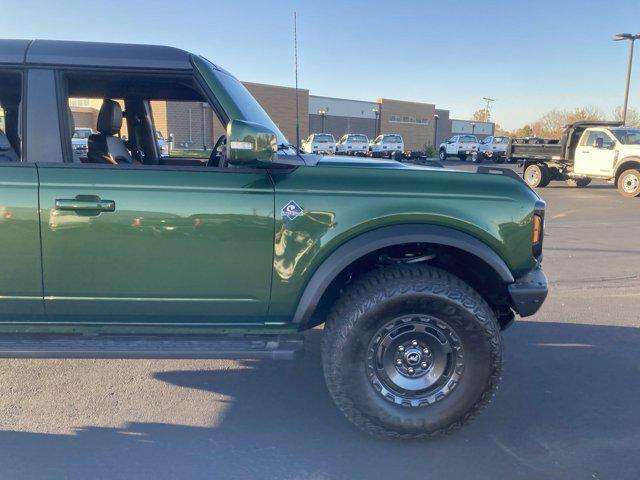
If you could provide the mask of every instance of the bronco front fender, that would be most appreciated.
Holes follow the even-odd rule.
[[[405,224],[378,228],[362,234],[346,242],[329,255],[314,273],[305,288],[298,304],[294,317],[293,322],[297,324],[304,324],[309,320],[325,292],[333,280],[348,266],[355,261],[374,251],[395,245],[414,243],[429,243],[457,248],[475,256],[491,267],[505,284],[514,283],[514,277],[506,264],[496,252],[484,243],[473,236],[452,228],[436,225],[414,224]]]

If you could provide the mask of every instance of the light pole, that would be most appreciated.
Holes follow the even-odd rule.
[[[476,124],[473,122],[471,123],[472,129],[472,134],[475,134],[475,128]]]
[[[613,39],[615,41],[630,40],[630,46],[628,64],[627,76],[624,103],[622,115],[623,115],[622,121],[624,126],[626,122],[627,111],[630,82],[632,65],[634,45],[635,40],[640,39],[640,33],[634,35],[627,33],[623,33],[615,36]]]
[[[437,140],[438,124],[439,116],[438,114],[434,114],[434,133],[433,144],[434,148],[437,148]]]
[[[322,132],[320,133],[325,133],[325,126],[326,110],[322,109],[317,111],[319,112],[318,113],[321,117],[321,128]]]
[[[202,107],[202,147],[203,151],[207,151],[206,132],[206,109],[208,105],[208,104],[203,102],[201,105]]]
[[[380,112],[379,107],[373,107],[372,110],[374,113],[376,121],[375,124],[375,136],[376,138],[379,134],[379,124]]]

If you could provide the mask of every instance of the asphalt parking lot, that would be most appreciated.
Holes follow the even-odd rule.
[[[300,362],[210,361],[0,360],[0,478],[139,479],[189,478],[254,479],[463,478],[486,479],[636,479],[640,477],[640,256],[640,200],[622,198],[612,186],[600,182],[579,190],[559,183],[540,191],[548,206],[544,266],[551,283],[550,297],[538,315],[518,322],[504,333],[506,349],[503,382],[492,404],[474,422],[452,435],[423,443],[402,443],[376,440],[357,432],[337,411],[325,390],[320,366],[318,329],[307,334],[307,354]]]

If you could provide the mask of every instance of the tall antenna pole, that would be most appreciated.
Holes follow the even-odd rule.
[[[294,51],[295,73],[295,93],[296,115],[296,146],[299,153],[300,132],[299,115],[298,81],[298,66],[297,43],[297,14],[294,10],[293,21],[294,19]]]
[[[486,121],[488,122],[490,121],[491,109],[491,103],[496,101],[496,99],[488,97],[482,97],[484,98],[482,99],[486,101],[486,109],[485,107],[486,115]]]

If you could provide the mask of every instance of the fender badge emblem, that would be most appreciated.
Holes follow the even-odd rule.
[[[287,217],[290,221],[300,216],[304,216],[304,211],[295,201],[291,200],[281,209],[281,213],[282,217]]]

